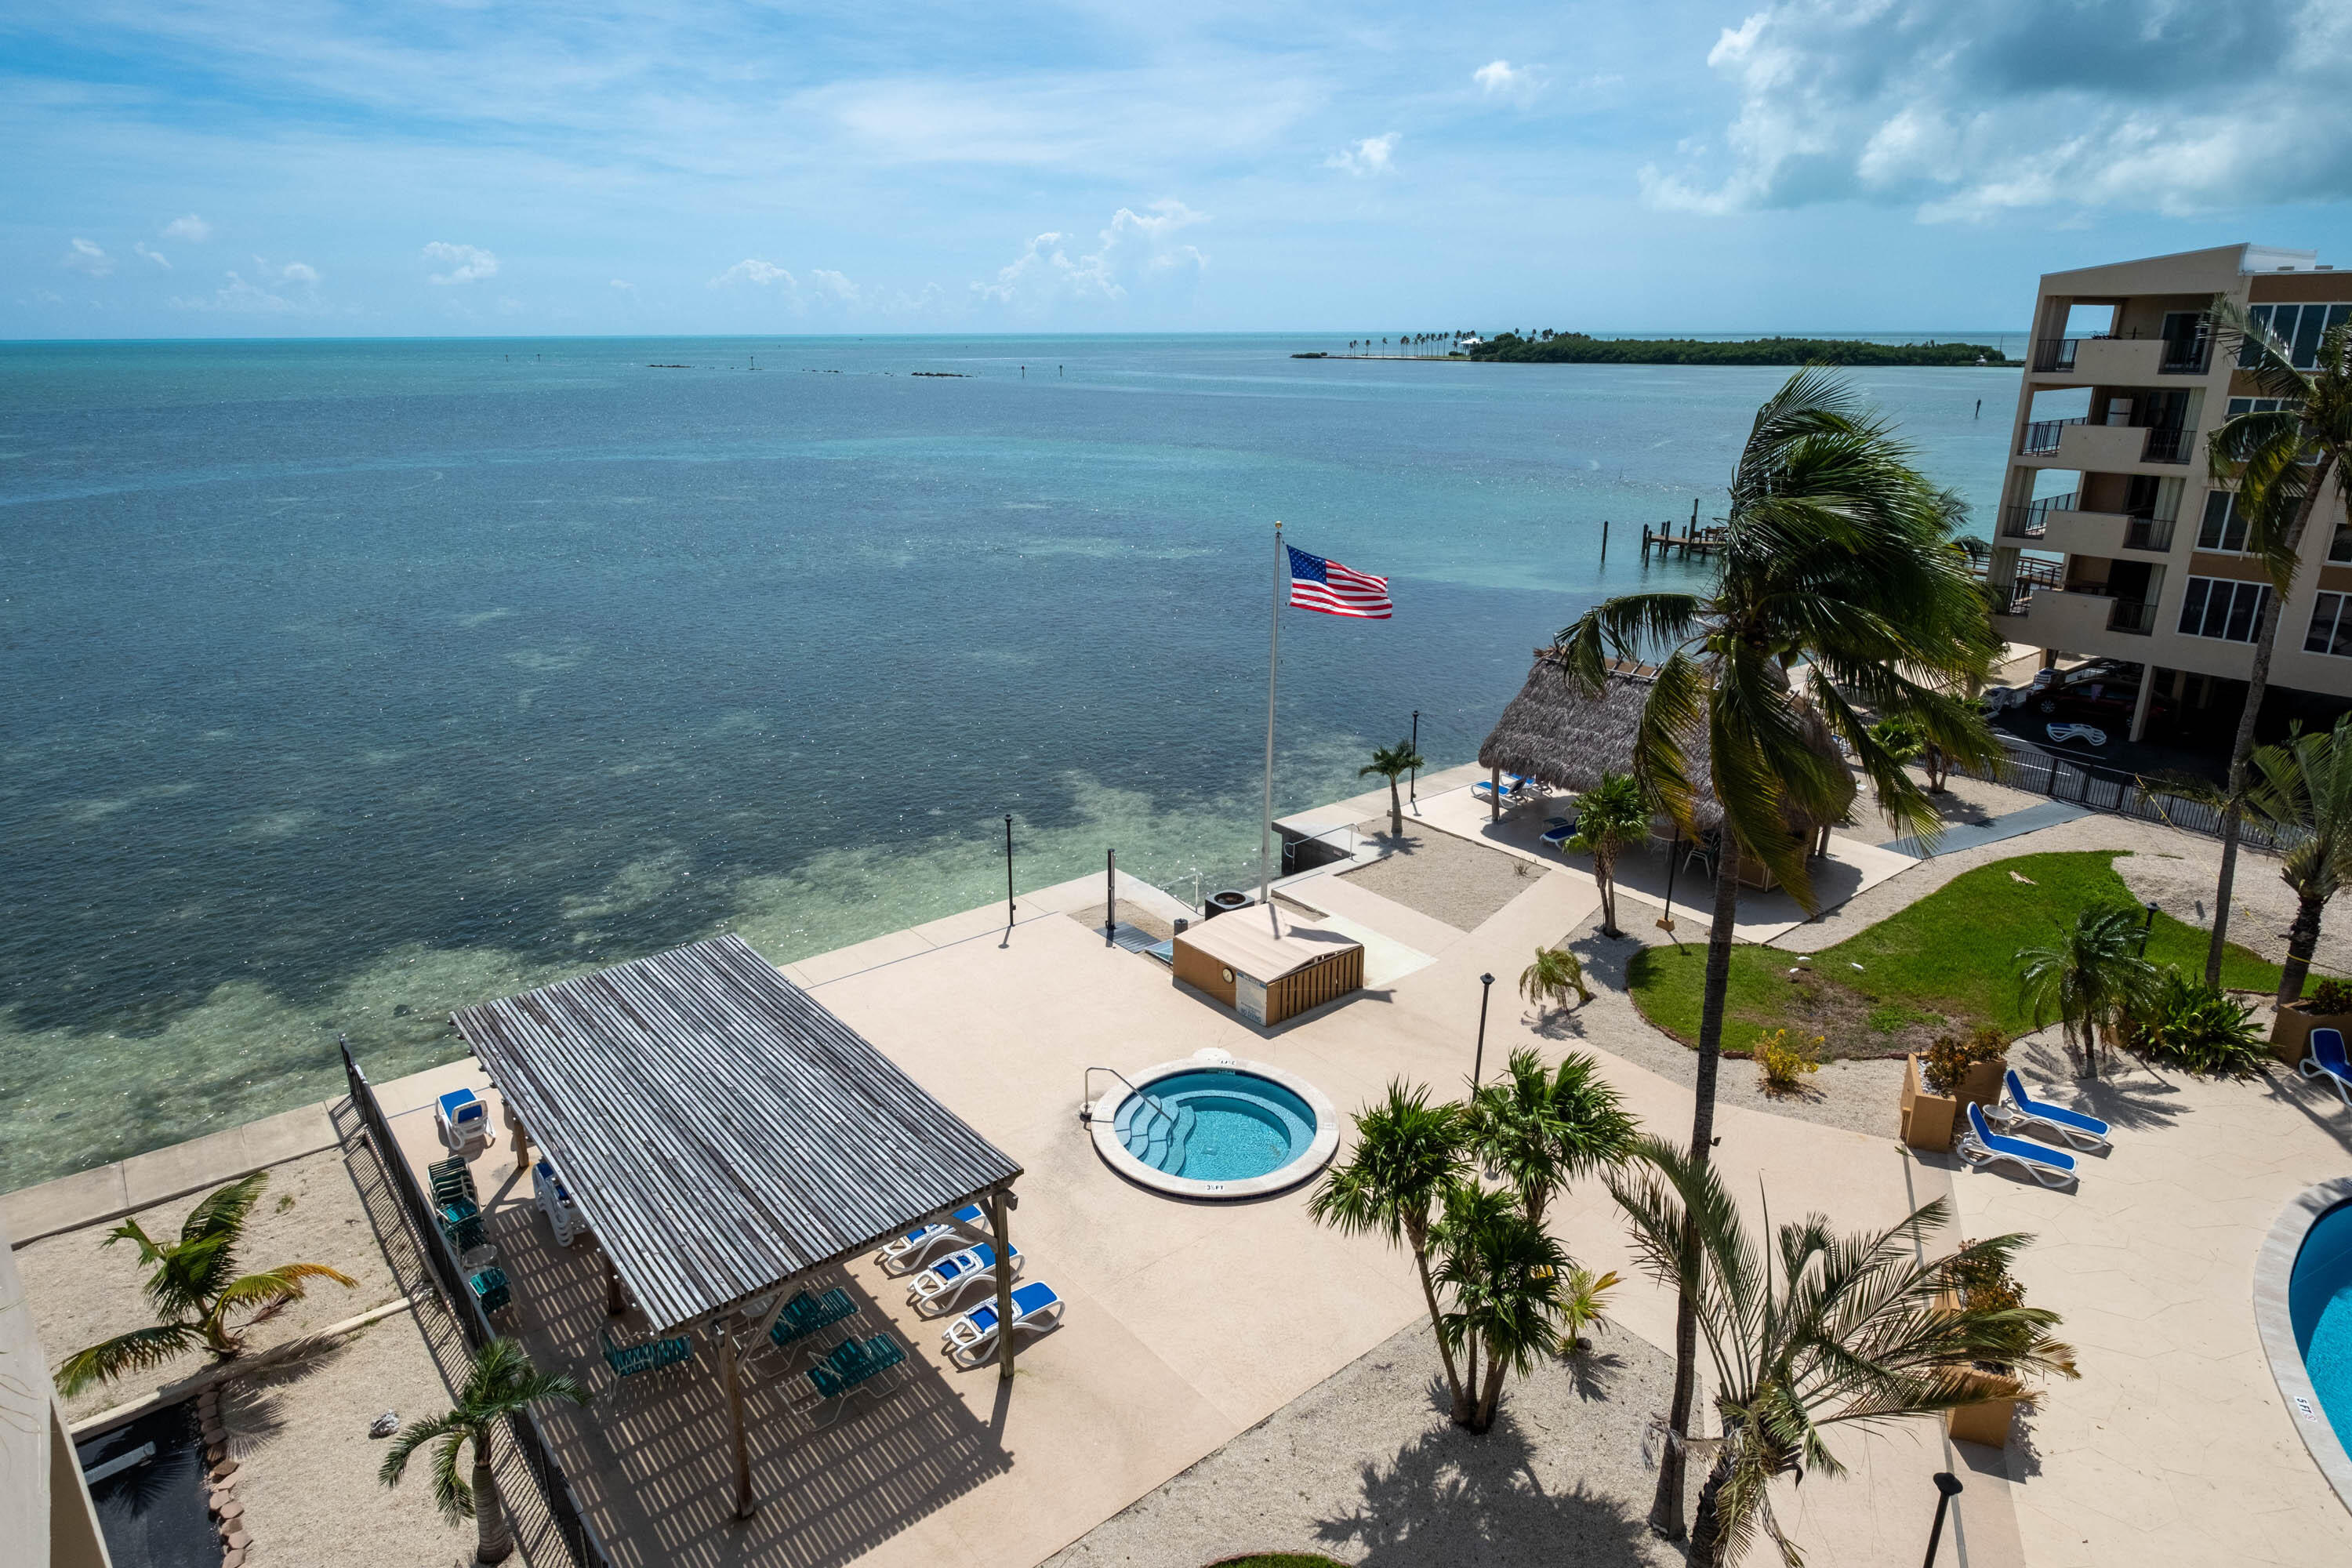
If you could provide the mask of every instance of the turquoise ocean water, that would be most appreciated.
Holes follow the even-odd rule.
[[[1347,795],[1369,747],[1403,736],[1414,709],[1433,766],[1466,760],[1525,672],[1530,649],[1600,596],[1641,585],[1639,524],[1711,515],[1749,416],[1783,373],[1738,369],[1291,361],[1331,341],[1260,337],[0,344],[0,1189],[210,1131],[333,1093],[339,1030],[386,1077],[449,1057],[448,1008],[731,928],[783,962],[1001,897],[1001,819],[1014,816],[1022,886],[1120,866],[1183,892],[1254,876],[1273,520],[1300,546],[1391,577],[1398,617],[1377,625],[1291,612],[1285,621],[1278,807]],[[1855,373],[1941,480],[1973,498],[1989,530],[2018,372],[1917,369]]]

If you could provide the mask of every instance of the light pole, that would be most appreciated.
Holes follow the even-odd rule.
[[[1475,1091],[1482,1077],[1483,1069],[1483,1048],[1488,1003],[1495,976],[1490,973],[1481,974],[1482,994],[1475,1055],[1474,1060],[1473,1088]]]
[[[1410,747],[1412,755],[1418,758],[1418,722],[1419,713],[1417,710],[1412,713],[1412,736]],[[1417,805],[1417,763],[1412,771],[1409,798]]]
[[[1961,1481],[1951,1472],[1937,1472],[1933,1479],[1939,1496],[1923,1568],[1934,1568],[1935,1563],[1947,1512],[1952,1500],[1964,1489]]]

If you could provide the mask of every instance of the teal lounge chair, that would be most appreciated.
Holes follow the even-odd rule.
[[[858,1309],[845,1289],[836,1287],[819,1296],[804,1290],[793,1297],[780,1311],[768,1334],[772,1344],[779,1349],[787,1349],[825,1328],[855,1316]]]
[[[865,1387],[877,1376],[906,1361],[905,1352],[893,1338],[885,1332],[862,1342],[853,1336],[829,1352],[824,1360],[808,1370],[807,1375],[822,1399],[837,1401]]]
[[[601,1335],[604,1361],[616,1376],[624,1379],[642,1375],[690,1362],[695,1352],[691,1336],[684,1333],[632,1346],[616,1345],[608,1328]]]
[[[510,1287],[506,1276],[498,1268],[493,1267],[471,1274],[469,1283],[475,1298],[486,1316],[508,1310],[512,1304]]]

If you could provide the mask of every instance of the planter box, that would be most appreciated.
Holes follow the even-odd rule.
[[[1964,1124],[1963,1104],[1970,1102],[1990,1106],[1998,1100],[2006,1063],[2000,1059],[1974,1064],[1954,1095],[1941,1096],[1927,1091],[1922,1081],[1920,1058],[1915,1053],[1907,1056],[1900,1104],[1902,1139],[1910,1147],[1945,1152],[1952,1147],[1958,1128]]]
[[[2316,1027],[2334,1027],[2345,1033],[2347,1041],[2352,1041],[2352,1015],[2321,1015],[2307,1010],[2309,1004],[2301,1001],[2277,1010],[2269,1037],[2273,1055],[2289,1067],[2296,1066],[2307,1053],[2308,1036]]]
[[[1988,1400],[1947,1410],[1946,1418],[1948,1431],[1952,1439],[1981,1444],[1993,1448],[2006,1447],[2015,1412],[2024,1400],[2012,1397]]]

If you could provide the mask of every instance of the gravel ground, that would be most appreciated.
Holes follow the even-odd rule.
[[[1390,836],[1385,816],[1357,825],[1359,832],[1389,852],[1384,859],[1339,874],[1369,890],[1462,931],[1471,931],[1524,891],[1541,868],[1512,856],[1435,829],[1417,829],[1410,823],[1403,837]]]
[[[236,1496],[244,1503],[252,1562],[291,1568],[460,1568],[473,1560],[474,1527],[445,1525],[431,1500],[430,1449],[419,1452],[398,1489],[384,1489],[376,1479],[389,1440],[370,1439],[367,1427],[379,1413],[391,1408],[405,1422],[447,1410],[450,1401],[415,1314],[401,1311],[302,1361],[228,1384],[221,1400],[231,1455],[240,1462]]]
[[[1642,1456],[1645,1425],[1671,1398],[1672,1357],[1625,1331],[1603,1330],[1583,1361],[1545,1361],[1527,1381],[1509,1384],[1493,1431],[1475,1437],[1450,1426],[1431,1330],[1424,1324],[1402,1331],[1047,1560],[1048,1568],[1126,1564],[1145,1568],[1191,1568],[1249,1552],[1311,1552],[1383,1567],[1667,1568],[1684,1556],[1651,1536],[1643,1523],[1655,1479]]]
[[[1672,940],[1643,921],[1625,923],[1631,941],[1601,938],[1597,915],[1572,932],[1569,943],[1582,961],[1594,1000],[1565,1013],[1553,1012],[1539,1032],[1559,1040],[1581,1040],[1685,1086],[1696,1080],[1696,1052],[1650,1024],[1634,1005],[1626,986],[1626,970],[1637,945],[1664,944]],[[1717,1101],[1891,1138],[1899,1135],[1898,1097],[1904,1067],[1901,1059],[1832,1060],[1810,1076],[1803,1089],[1787,1096],[1766,1093],[1759,1068],[1746,1058],[1724,1058],[1719,1065]]]
[[[329,1280],[315,1281],[308,1298],[253,1329],[247,1342],[257,1351],[357,1315],[402,1294],[380,1249],[341,1152],[327,1151],[274,1168],[249,1223],[240,1261],[249,1272],[299,1261],[327,1263],[360,1281],[348,1289]],[[100,1246],[111,1224],[57,1235],[33,1243],[16,1252],[43,1344],[53,1358],[155,1321],[140,1292],[147,1275],[131,1241]],[[79,1419],[183,1379],[205,1366],[207,1358],[194,1353],[153,1371],[130,1376],[66,1402],[69,1419]],[[173,1237],[202,1194],[173,1201],[135,1216],[152,1236]]]

